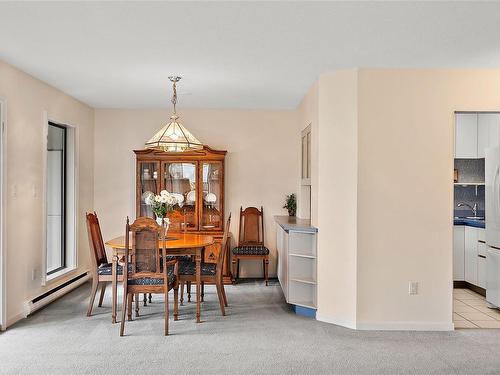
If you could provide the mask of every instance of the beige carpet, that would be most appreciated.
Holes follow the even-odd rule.
[[[85,317],[90,285],[84,285],[0,335],[0,374],[280,374],[500,374],[500,330],[463,330],[452,332],[369,332],[355,331],[301,317],[291,313],[283,299],[280,288],[275,282],[266,288],[260,281],[244,283],[226,288],[230,305],[226,318],[220,315],[214,288],[208,288],[203,306],[203,324],[194,323],[195,304],[181,308],[181,321],[171,323],[171,336],[162,336],[163,326],[161,296],[155,296],[153,305],[141,309],[144,316],[126,324],[126,337],[118,337],[119,325],[110,324],[110,302],[109,293],[102,308],[95,308],[95,315],[89,318]]]

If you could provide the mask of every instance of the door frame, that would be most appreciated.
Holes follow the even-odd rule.
[[[6,278],[6,261],[7,257],[6,250],[6,193],[6,181],[7,177],[6,173],[7,159],[7,154],[6,129],[7,131],[6,100],[0,96],[0,330],[4,331],[7,327],[7,311]]]

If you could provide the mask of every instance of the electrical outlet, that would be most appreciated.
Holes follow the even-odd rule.
[[[411,282],[410,280],[409,285],[409,295],[417,295],[418,293],[418,282]]]
[[[37,276],[37,270],[38,269],[34,268],[32,270],[32,279],[33,281],[36,280]]]

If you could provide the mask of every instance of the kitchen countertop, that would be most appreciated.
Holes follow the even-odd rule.
[[[283,215],[278,216],[274,216],[276,223],[281,226],[284,230],[289,231],[289,230],[294,231],[299,231],[315,233],[319,230],[311,225],[310,220],[306,219],[301,219],[296,217],[292,217]]]
[[[462,218],[454,218],[454,225],[461,225],[479,228],[485,228],[485,220],[481,220]]]

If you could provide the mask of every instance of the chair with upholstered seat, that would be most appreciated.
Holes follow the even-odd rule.
[[[123,293],[122,316],[120,331],[120,336],[124,335],[125,315],[127,311],[128,320],[132,320],[132,295],[143,293],[164,294],[165,313],[164,322],[164,334],[168,336],[169,306],[168,292],[172,289],[174,290],[174,316],[177,317],[178,301],[178,264],[176,259],[168,260],[166,254],[166,241],[164,228],[158,225],[154,219],[147,217],[139,217],[130,225],[127,217],[125,242],[125,259],[130,259],[130,267],[126,267],[123,271]],[[131,234],[132,241],[131,248],[129,241],[129,234]]]
[[[226,224],[221,245],[221,250],[218,255],[217,262],[215,263],[201,263],[201,281],[203,286],[206,283],[215,283],[218,296],[221,311],[223,316],[225,316],[225,309],[228,305],[227,298],[225,292],[223,280],[223,268],[224,260],[228,255],[228,240],[231,217],[230,213]],[[196,262],[189,260],[181,260],[179,263],[179,281],[182,289],[184,283],[188,284],[196,282]]]
[[[268,275],[269,253],[269,249],[264,246],[264,231],[263,208],[259,209],[255,207],[248,207],[244,210],[240,206],[240,214],[239,233],[238,246],[232,250],[232,271],[235,282],[239,278],[240,260],[248,259],[253,260],[257,259],[262,260],[263,266],[264,276],[266,287],[268,284]]]
[[[86,214],[87,227],[89,242],[89,246],[91,251],[92,279],[91,293],[87,312],[87,316],[91,316],[97,291],[100,285],[101,287],[98,307],[101,307],[104,297],[107,284],[112,283],[112,263],[108,262],[99,222],[96,212]],[[117,266],[117,282],[123,282],[123,268],[119,263]],[[139,312],[138,299],[139,296],[135,296],[136,304],[136,315],[138,316]],[[113,310],[116,309],[116,292],[113,296]],[[113,312],[112,317],[116,316]],[[115,323],[114,319],[112,322]]]
[[[91,250],[91,261],[93,270],[92,275],[92,283],[90,300],[87,312],[87,316],[91,316],[94,302],[98,287],[101,286],[99,301],[98,306],[101,308],[107,284],[112,282],[112,264],[108,261],[98,219],[96,213],[86,213],[87,228],[89,241],[89,245]],[[123,270],[122,266],[117,266],[118,281],[123,281]]]

